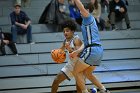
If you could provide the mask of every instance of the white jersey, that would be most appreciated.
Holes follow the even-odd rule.
[[[71,71],[73,71],[73,68],[75,64],[77,59],[73,59],[69,58],[69,59],[65,66]],[[70,49],[71,47],[74,51],[76,48],[74,44],[74,40],[75,38],[79,38],[79,36],[78,35],[74,35],[74,37],[69,41],[70,43]],[[67,43],[66,39],[64,43]],[[68,53],[69,55],[69,51],[67,49]]]
[[[70,49],[71,47],[74,51],[76,48],[74,44],[74,40],[75,38],[79,38],[79,36],[77,34],[75,35],[74,36],[69,42],[70,42]],[[65,39],[65,42],[63,43],[68,43]],[[68,51],[67,49],[68,53],[70,52]]]

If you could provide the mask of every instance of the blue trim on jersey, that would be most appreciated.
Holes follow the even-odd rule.
[[[92,33],[91,25],[89,29],[90,31],[91,39],[91,43],[92,45],[92,41],[93,37],[91,33]]]
[[[85,58],[85,63],[86,61],[90,55],[91,53],[91,47],[90,47],[86,49],[89,49],[89,53],[87,50],[87,56]]]
[[[83,38],[84,38],[84,42],[85,46],[95,43],[97,44],[101,44],[99,34],[98,28],[96,24],[95,18],[91,15],[90,14],[87,18],[83,18],[82,26],[81,26]]]
[[[80,56],[81,59],[85,61],[85,63],[89,64],[90,65],[99,65],[101,62],[101,58],[100,58],[102,55],[103,50],[102,49],[99,35],[99,31],[94,17],[90,14],[88,17],[84,18],[83,19],[81,29],[82,29],[82,33],[84,41],[84,43],[85,47]]]
[[[85,27],[88,29],[86,29],[87,33],[88,37],[87,35],[88,39],[87,40],[89,46],[89,44],[92,44],[92,40],[91,27],[89,26]]]
[[[84,50],[81,56],[79,57],[82,59],[86,62],[86,61],[90,55],[91,53],[91,47],[89,47],[85,49]]]
[[[88,41],[88,44],[91,44],[92,42],[92,37],[91,30],[91,26],[86,26],[85,28],[87,32],[87,34],[86,35],[88,36],[86,36]],[[86,61],[90,55],[91,51],[91,47],[87,47],[89,48],[86,48],[84,53],[82,54],[84,55],[80,55],[82,56],[80,57]]]
[[[88,36],[86,32],[85,35],[86,40],[88,40]],[[84,28],[87,29],[87,27]],[[86,44],[85,43],[85,45],[86,45]]]

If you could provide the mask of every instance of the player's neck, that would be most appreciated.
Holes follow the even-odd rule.
[[[72,40],[73,39],[73,35],[71,38],[67,38],[66,41],[68,42]]]

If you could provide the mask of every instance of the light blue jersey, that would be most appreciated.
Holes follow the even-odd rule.
[[[103,49],[101,45],[100,37],[99,36],[99,32],[98,28],[96,24],[95,18],[90,14],[88,17],[84,18],[83,17],[82,27],[81,25],[82,33],[84,41],[85,48],[81,54],[80,58],[86,62],[87,64],[96,66],[100,65],[103,54]]]
[[[84,42],[85,46],[89,45],[90,44],[96,43],[97,44],[101,44],[99,36],[99,32],[98,28],[96,24],[95,18],[90,14],[89,17],[85,18],[83,18],[82,26],[81,26],[83,38],[84,38]]]

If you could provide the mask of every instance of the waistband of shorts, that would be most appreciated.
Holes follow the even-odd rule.
[[[94,43],[87,45],[85,48],[97,46],[102,46],[99,44]]]

